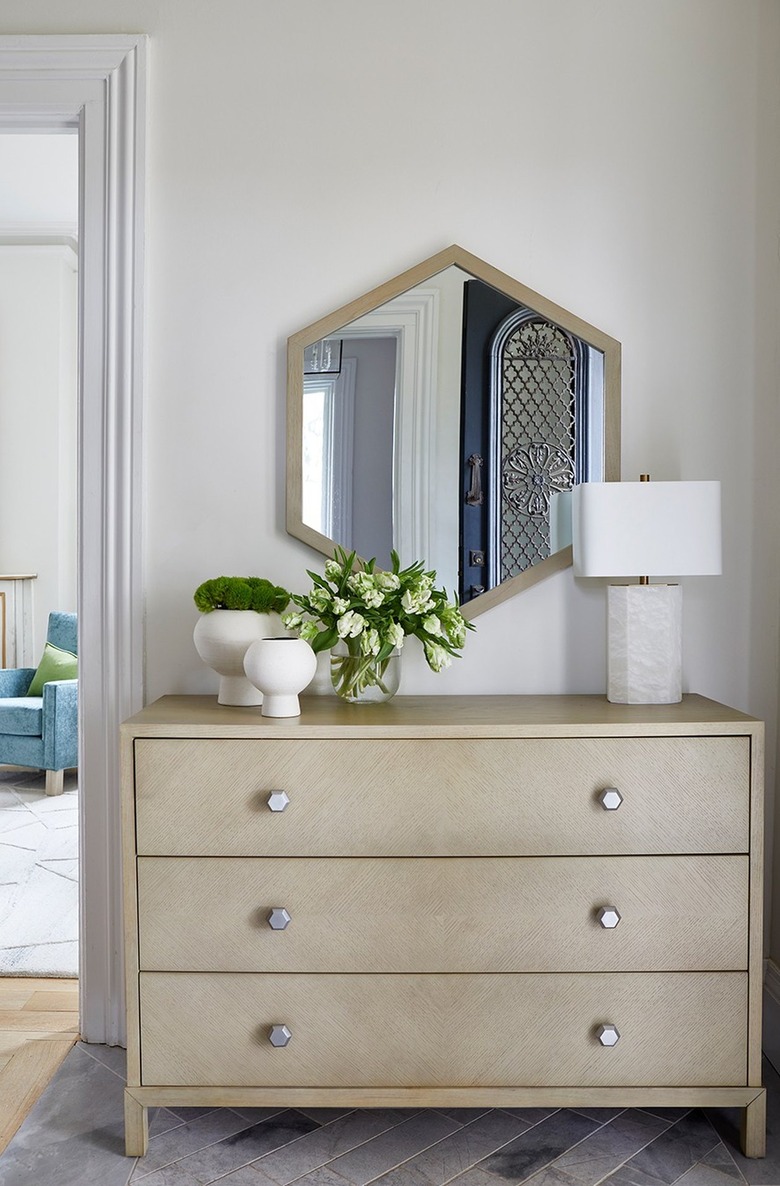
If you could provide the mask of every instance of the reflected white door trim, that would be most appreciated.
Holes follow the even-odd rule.
[[[0,36],[0,128],[15,130],[78,127],[80,140],[79,429],[79,566],[81,951],[81,1034],[87,1041],[116,1043],[124,1039],[124,1000],[122,956],[119,723],[143,703],[143,652],[141,514],[142,321],[147,39],[144,35]]]
[[[337,399],[334,408],[331,489],[331,502],[334,517],[327,534],[339,539],[352,539],[353,509],[354,434],[355,409],[356,363],[354,359],[344,358],[342,362],[341,372],[336,382]]]
[[[417,291],[396,297],[348,325],[348,337],[395,337],[397,341],[395,420],[393,452],[393,541],[403,566],[419,559],[429,561],[437,535],[436,522],[437,504],[435,447],[438,395],[438,378],[439,291],[435,289]]]

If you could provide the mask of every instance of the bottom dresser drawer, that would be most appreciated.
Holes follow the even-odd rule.
[[[448,975],[141,973],[140,1008],[143,1085],[379,1087],[428,1086],[734,1086],[746,1083],[747,975],[738,972],[641,974],[452,974]],[[601,1025],[615,1026],[620,1038],[615,1045],[602,1046],[597,1035]],[[271,1028],[284,1026],[291,1036],[285,1046],[272,1045]]]

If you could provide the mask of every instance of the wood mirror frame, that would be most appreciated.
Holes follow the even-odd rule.
[[[621,347],[618,341],[455,244],[393,278],[292,335],[288,340],[287,409],[287,489],[286,530],[325,556],[331,556],[335,545],[343,542],[317,530],[303,520],[303,437],[304,351],[325,338],[338,336],[337,331],[368,315],[453,266],[557,326],[603,356],[602,424],[601,466],[603,481],[620,480],[620,389]],[[462,604],[464,615],[470,619],[572,563],[572,550],[570,544]],[[402,557],[403,564],[419,558],[429,564],[431,556],[423,554]],[[404,453],[414,457],[415,448],[404,448]]]

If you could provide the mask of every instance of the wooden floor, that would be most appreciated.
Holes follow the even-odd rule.
[[[78,1037],[78,980],[72,979],[17,978],[0,977],[0,1154],[4,1149]]]

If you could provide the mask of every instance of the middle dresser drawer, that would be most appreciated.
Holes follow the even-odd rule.
[[[739,854],[714,856],[579,858],[139,858],[140,969],[153,971],[380,972],[739,970],[747,967],[748,858]],[[608,905],[620,915],[617,925],[602,925],[599,914]]]
[[[328,856],[525,855],[747,852],[750,744],[747,737],[638,737],[624,738],[478,739],[469,738],[297,740],[144,739],[135,741],[137,851],[143,855]],[[600,798],[606,788],[617,788],[623,798],[617,810],[605,810]],[[283,811],[270,809],[271,793],[282,792],[288,801]]]

